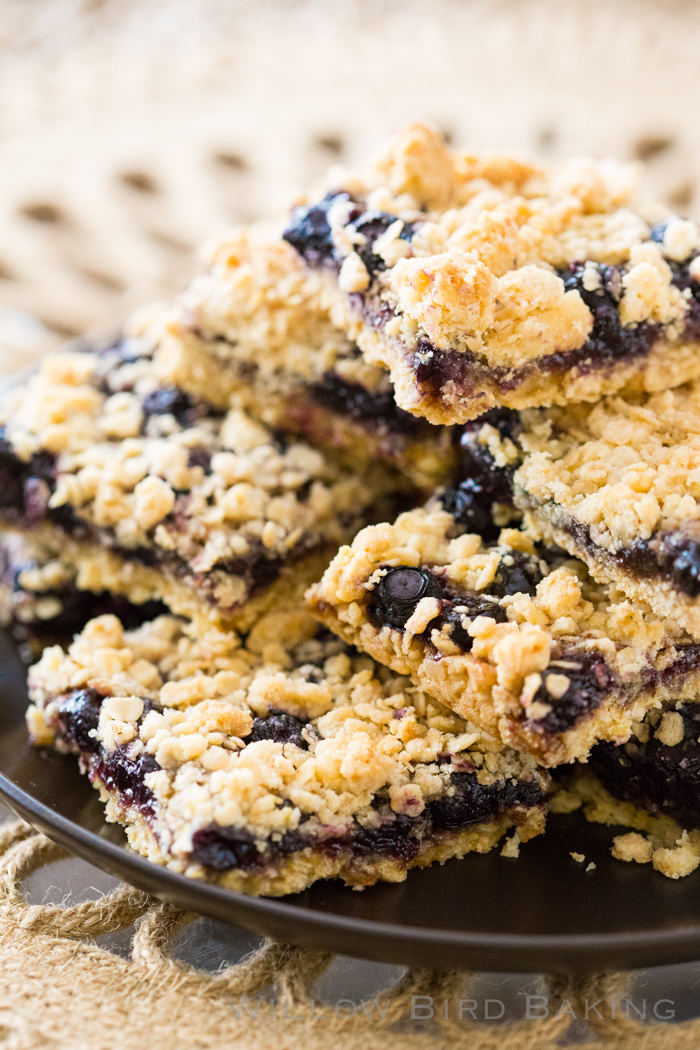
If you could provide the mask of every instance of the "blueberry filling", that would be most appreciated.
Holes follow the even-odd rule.
[[[335,260],[335,250],[330,225],[328,221],[328,211],[336,200],[351,201],[350,195],[344,192],[329,192],[318,204],[307,206],[300,206],[293,209],[289,222],[282,237],[300,254],[309,265],[316,267]],[[360,214],[361,209],[357,208],[355,217]]]
[[[5,573],[3,581],[16,594],[22,593],[27,596],[18,603],[22,613],[11,625],[13,636],[20,641],[25,641],[31,636],[46,643],[49,638],[68,638],[82,630],[86,623],[95,617],[109,613],[115,615],[127,630],[133,629],[148,621],[167,613],[167,608],[160,602],[151,600],[141,605],[134,605],[124,598],[105,592],[96,593],[80,591],[68,586],[39,592],[24,590],[19,583],[19,577],[24,570],[35,567],[30,563],[14,568],[11,581]],[[56,599],[60,605],[60,611],[49,619],[38,616],[29,617],[33,602],[41,602],[47,598]]]
[[[469,634],[467,628],[470,622],[480,616],[486,616],[498,622],[507,622],[507,615],[505,609],[500,606],[496,600],[489,601],[488,597],[476,593],[458,596],[453,604],[449,604],[442,611],[439,616],[430,623],[428,631],[436,630],[441,631],[445,625],[449,625],[450,638],[463,652],[469,652],[473,645],[473,639]],[[468,624],[465,628],[465,617]]]
[[[266,717],[255,717],[252,728],[246,739],[246,744],[264,740],[269,740],[281,744],[291,743],[303,750],[308,750],[309,746],[308,742],[303,735],[306,723],[288,713],[280,712],[275,712]]]
[[[460,470],[460,480],[453,486],[446,489],[440,498],[445,510],[454,516],[456,523],[466,531],[478,534],[488,543],[496,539],[500,530],[493,520],[493,504],[511,504],[513,467],[498,467],[487,446],[478,441],[479,432],[486,423],[498,429],[504,439],[516,434],[520,426],[518,413],[506,409],[497,409],[489,412],[464,427],[460,440],[461,461]]]
[[[61,739],[77,748],[81,753],[95,754],[100,751],[101,746],[91,733],[97,729],[101,705],[104,697],[94,689],[75,690],[59,702],[57,717],[57,725]]]
[[[115,342],[97,349],[99,356],[108,359],[112,368],[114,362],[131,363],[144,358],[150,358],[152,354],[148,342],[138,338],[124,337]],[[95,351],[95,347],[90,347],[91,350]]]
[[[4,428],[0,428],[0,514],[6,519],[12,521],[24,520],[31,524],[45,517],[63,529],[80,535],[86,528],[69,505],[52,508],[47,505],[55,486],[56,474],[56,459],[51,453],[43,452],[34,454],[29,461],[23,461],[15,454],[11,444],[4,436]]]
[[[231,575],[242,577],[245,583],[246,593],[250,596],[275,582],[279,577],[282,570],[283,560],[277,557],[266,557],[262,554],[257,557],[229,559],[218,563],[209,572],[192,574],[191,578],[199,591],[202,591],[213,602],[218,602],[216,591],[218,585],[226,576]],[[189,570],[183,569],[183,575],[189,576]],[[304,551],[299,551],[298,556],[303,555]]]
[[[542,683],[532,698],[534,702],[547,704],[551,709],[542,718],[526,719],[536,730],[554,734],[567,731],[596,710],[614,685],[613,673],[597,653],[564,652],[557,661],[542,672]],[[553,695],[546,686],[549,675],[564,676],[570,681],[563,695]]]
[[[153,756],[144,751],[133,757],[130,744],[120,745],[112,751],[105,750],[93,734],[98,726],[100,711],[104,696],[95,690],[89,688],[74,691],[61,699],[57,705],[56,726],[58,738],[79,752],[91,779],[97,777],[107,789],[118,792],[122,803],[139,808],[146,817],[152,816],[154,809],[154,795],[144,782],[145,775],[160,769]],[[139,724],[151,710],[162,710],[159,705],[145,697]]]
[[[196,447],[189,450],[188,457],[188,468],[201,467],[206,475],[211,473],[211,462],[212,454],[210,450],[203,447]]]
[[[594,557],[608,559],[627,571],[641,577],[657,577],[667,580],[676,588],[690,598],[696,598],[700,593],[700,538],[693,534],[695,527],[691,522],[684,532],[679,530],[673,532],[655,534],[650,540],[638,540],[629,547],[615,551],[608,551],[593,540],[589,527],[578,522],[568,521],[565,527],[582,549]]]
[[[365,243],[356,245],[356,251],[366,267],[371,281],[377,273],[386,269],[386,264],[381,257],[372,251],[375,241],[386,232],[392,224],[397,221],[397,217],[388,213],[370,211],[363,214],[349,224],[350,228],[363,235]],[[404,223],[398,239],[410,242],[415,229],[415,223]]]
[[[538,807],[544,803],[544,792],[536,781],[507,781],[485,786],[479,784],[474,774],[458,772],[451,775],[451,788],[454,793],[429,802],[423,812],[415,817],[390,812],[383,799],[375,799],[374,807],[382,812],[381,824],[375,827],[356,824],[344,835],[327,837],[304,833],[304,822],[298,830],[284,833],[279,839],[271,841],[263,852],[258,851],[251,833],[241,829],[212,825],[197,832],[193,837],[192,860],[218,871],[234,869],[250,870],[307,847],[315,848],[331,855],[347,850],[358,856],[388,856],[408,863],[419,853],[422,842],[433,834],[447,831],[458,832],[470,826],[488,821],[512,809]]]
[[[649,238],[652,242],[659,243],[663,243],[666,230],[670,220],[665,220],[658,223],[651,228]]]
[[[381,854],[408,861],[414,858],[420,850],[421,838],[430,832],[430,823],[423,815],[415,818],[399,813],[376,828],[356,826],[352,833],[351,846],[354,853],[362,856]],[[325,843],[326,849],[331,843]]]
[[[495,578],[489,586],[489,593],[498,598],[520,593],[535,595],[537,586],[543,578],[538,559],[534,556],[518,550],[511,550],[502,556]]]
[[[340,414],[345,415],[369,428],[401,434],[410,434],[427,430],[431,425],[399,408],[394,399],[393,391],[381,392],[372,392],[358,384],[347,382],[335,372],[327,372],[315,383],[310,385],[309,390],[313,398],[324,407]]]
[[[252,834],[246,830],[228,826],[211,825],[195,832],[192,838],[191,858],[195,862],[216,871],[224,871],[234,869],[249,870],[275,858],[304,848],[304,842],[297,832],[287,832],[277,841],[271,843],[262,854],[258,848]]]
[[[443,588],[436,576],[430,570],[403,566],[387,569],[373,591],[370,601],[370,608],[374,616],[382,623],[401,630],[415,610],[420,600],[425,597],[443,598]]]
[[[594,317],[593,327],[585,344],[575,354],[597,360],[624,358],[648,353],[661,330],[661,326],[645,322],[632,326],[622,326],[619,314],[619,303],[622,296],[622,272],[617,267],[595,264],[600,286],[590,291],[584,285],[584,272],[590,274],[594,264],[574,263],[560,275],[567,290],[577,290]]]
[[[700,283],[688,273],[689,263],[681,263],[668,259],[667,262],[673,272],[672,284],[682,292],[690,295],[686,300],[687,310],[685,317],[684,336],[688,339],[700,339]]]
[[[620,747],[608,742],[598,743],[589,756],[588,768],[596,774],[606,789],[615,797],[635,804],[654,813],[661,811],[670,815],[689,828],[700,828],[700,704],[685,704],[678,709],[683,719],[684,738],[681,742],[673,746],[662,743],[652,728],[647,741],[634,737]],[[675,705],[669,702],[665,710],[675,710]]]
[[[156,771],[160,768],[155,758],[147,752],[142,752],[134,759],[130,754],[130,745],[126,744],[118,747],[112,752],[102,751],[89,765],[90,775],[98,777],[106,789],[118,792],[122,803],[140,809],[145,816],[152,816],[155,806],[155,798],[151,789],[147,787],[144,781],[145,776]]]
[[[454,771],[451,775],[451,785],[454,789],[454,795],[446,795],[427,804],[434,830],[446,830],[457,829],[491,819],[497,815],[517,806],[533,807],[541,804],[543,797],[542,788],[534,781],[508,781],[490,785],[480,785],[474,774]]]
[[[56,461],[52,454],[44,452],[36,453],[26,462],[19,459],[15,453],[11,444],[4,435],[4,428],[0,428],[0,509],[9,512],[9,516],[31,516],[32,521],[45,514],[49,497],[55,482],[56,470]]]
[[[440,612],[432,619],[421,637],[428,644],[433,630],[441,631],[448,624],[450,639],[465,652],[472,649],[473,640],[468,633],[465,621],[470,622],[480,616],[487,616],[498,622],[505,622],[508,616],[495,597],[474,592],[450,596],[434,573],[427,569],[401,566],[388,569],[372,592],[368,606],[368,616],[379,626],[388,626],[400,630],[404,628],[422,598],[433,597],[440,601]]]
[[[700,540],[675,533],[666,536],[661,540],[660,561],[672,581],[687,595],[692,598],[696,598],[700,593]]]
[[[446,489],[440,497],[444,510],[453,516],[455,520],[465,531],[479,535],[487,542],[495,540],[499,531],[498,526],[494,523],[492,509],[494,501],[492,492],[486,483],[475,478],[467,477],[455,487]]]
[[[143,399],[142,406],[143,415],[145,420],[154,415],[170,414],[175,418],[179,426],[185,429],[194,423],[193,412],[194,405],[188,394],[177,388],[159,388],[150,393]]]
[[[377,211],[363,212],[347,192],[330,192],[316,205],[296,207],[292,212],[290,221],[282,236],[299,253],[310,266],[317,267],[330,264],[339,267],[342,260],[336,251],[328,218],[329,209],[338,200],[352,202],[357,205],[351,209],[346,228],[362,235],[363,240],[355,245],[355,249],[364,264],[371,279],[386,266],[384,260],[372,250],[375,242],[398,218],[394,215]],[[404,223],[398,239],[410,241],[415,228],[414,223]]]
[[[59,737],[64,741],[83,753],[96,754],[101,751],[101,745],[91,733],[97,729],[101,705],[105,697],[95,689],[88,688],[73,691],[60,699],[57,704],[56,725]],[[139,724],[151,710],[161,711],[160,706],[148,698],[143,698],[143,711],[139,720]]]

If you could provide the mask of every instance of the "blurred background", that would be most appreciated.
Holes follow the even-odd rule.
[[[177,292],[197,266],[196,247],[212,231],[282,209],[300,187],[332,162],[359,160],[399,124],[418,113],[433,119],[459,146],[508,146],[547,158],[584,153],[645,160],[651,186],[681,212],[696,213],[700,196],[700,125],[695,114],[700,82],[700,4],[691,0],[423,0],[0,0],[0,374],[9,373],[49,346],[82,332],[116,325],[136,305]]]

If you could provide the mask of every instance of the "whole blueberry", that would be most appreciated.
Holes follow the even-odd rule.
[[[543,578],[538,559],[534,556],[518,550],[513,550],[503,555],[499,564],[496,576],[489,588],[489,593],[500,598],[509,595],[520,593],[535,595],[537,586]]]
[[[402,629],[422,598],[427,597],[441,598],[443,594],[442,584],[430,570],[404,566],[400,566],[388,569],[375,588],[370,603],[370,607],[379,621],[392,627]]]
[[[299,206],[293,209],[289,222],[282,236],[311,266],[319,266],[334,259],[334,244],[328,217],[329,209],[336,200],[351,200],[348,193],[329,192],[319,203],[308,206]]]
[[[492,512],[493,496],[489,484],[469,476],[456,487],[446,489],[440,499],[446,512],[453,515],[455,521],[467,531],[475,533],[486,539],[494,538],[498,530],[493,521]]]
[[[265,718],[259,717],[255,719],[250,733],[246,738],[246,743],[251,743],[263,740],[269,740],[279,743],[291,743],[303,750],[308,750],[308,743],[302,734],[306,724],[296,717],[284,712],[276,712]]]

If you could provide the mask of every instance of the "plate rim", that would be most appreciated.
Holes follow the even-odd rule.
[[[162,881],[162,890],[140,887],[160,899],[172,901],[178,890],[200,898],[204,906],[198,913],[258,931],[258,927],[246,924],[246,917],[271,917],[325,934],[341,933],[355,940],[370,937],[390,941],[390,951],[355,956],[404,965],[415,965],[399,954],[402,948],[436,948],[464,949],[466,953],[495,951],[497,956],[512,952],[514,956],[509,966],[481,968],[493,972],[541,972],[541,968],[514,968],[512,964],[547,951],[552,953],[556,963],[551,972],[570,971],[588,972],[592,968],[589,959],[602,951],[609,956],[642,958],[649,952],[652,959],[658,950],[668,949],[674,961],[691,961],[697,957],[696,952],[687,953],[691,948],[700,949],[700,923],[663,930],[578,934],[553,934],[453,931],[439,927],[407,926],[395,923],[377,923],[373,920],[312,909],[286,902],[282,897],[255,897],[211,883],[201,882],[152,863],[128,847],[107,840],[41,802],[0,771],[0,796],[20,816],[43,833],[71,852],[104,870],[112,870],[103,861],[114,860],[118,865],[142,874],[144,882]],[[222,906],[233,905],[236,913],[226,920],[219,909],[206,908],[208,897]],[[196,895],[196,887],[205,891]],[[297,943],[308,941],[302,936]],[[173,894],[165,892],[171,886]]]

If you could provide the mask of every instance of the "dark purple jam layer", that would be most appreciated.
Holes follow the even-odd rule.
[[[211,826],[196,832],[193,838],[192,860],[214,870],[223,871],[236,868],[246,870],[262,867],[292,853],[309,847],[333,855],[345,852],[359,856],[386,856],[408,862],[417,856],[424,841],[441,832],[458,832],[472,826],[490,821],[510,810],[523,810],[542,806],[545,801],[544,791],[535,781],[506,781],[487,786],[480,785],[474,773],[456,772],[451,774],[451,786],[455,793],[430,802],[419,816],[413,817],[392,813],[385,800],[375,799],[374,806],[381,815],[380,827],[364,827],[356,823],[342,836],[305,833],[303,821],[297,830],[288,832],[269,844],[263,854],[258,851],[251,833],[232,827]]]
[[[629,547],[613,552],[602,547],[593,540],[590,528],[582,523],[569,519],[563,528],[572,536],[578,546],[595,560],[611,561],[627,572],[642,578],[657,578],[671,583],[678,591],[693,599],[700,595],[700,531],[695,523],[689,523],[684,530],[656,534],[647,540],[639,540]]]
[[[594,316],[593,328],[584,345],[579,349],[551,354],[518,369],[493,368],[472,352],[458,353],[439,349],[426,339],[419,340],[413,355],[413,368],[418,386],[439,401],[441,389],[449,382],[471,397],[476,386],[495,384],[504,394],[518,387],[536,372],[555,375],[575,368],[582,374],[648,355],[655,341],[663,334],[663,326],[646,322],[632,326],[622,326],[619,313],[625,269],[596,263],[601,287],[592,291],[583,285],[584,262],[574,262],[560,274],[567,290],[577,290]],[[338,199],[353,201],[348,193],[331,192],[318,204],[294,209],[284,236],[310,266],[338,268],[341,261],[336,253],[328,220],[329,207]],[[373,283],[375,275],[386,268],[383,260],[372,252],[374,241],[395,221],[395,217],[381,212],[363,212],[360,202],[355,201],[348,227],[364,234],[367,242],[357,248]],[[700,339],[700,283],[689,274],[689,262],[668,262],[673,272],[672,283],[682,291],[689,290],[690,298],[683,337],[687,340]],[[371,285],[367,294],[353,294],[353,303],[372,327],[382,328],[394,312],[372,292]],[[662,241],[666,223],[651,230],[650,240]],[[410,241],[416,224],[406,223],[400,237]]]
[[[79,753],[91,779],[97,778],[108,790],[118,792],[121,803],[138,808],[146,819],[154,815],[155,799],[152,792],[144,783],[144,776],[160,768],[152,755],[143,752],[135,758],[131,757],[129,745],[123,745],[111,751],[104,750],[92,734],[97,728],[103,696],[94,689],[74,690],[60,701],[58,708],[56,729],[59,739]],[[144,715],[155,706],[150,700],[144,699]]]
[[[365,427],[383,433],[389,432],[403,435],[430,434],[431,424],[399,408],[394,399],[392,392],[382,392],[372,393],[360,385],[348,382],[334,372],[326,372],[317,383],[313,383],[308,388],[311,395],[322,407],[349,418]]]
[[[31,609],[31,602],[51,598],[55,599],[60,603],[61,611],[54,617],[47,619],[36,618],[32,620],[26,618],[27,604],[20,605],[24,614],[21,621],[13,626],[22,630],[32,629],[41,634],[69,637],[81,630],[89,620],[106,613],[115,614],[127,631],[168,612],[161,602],[149,601],[137,607],[124,598],[104,592],[96,594],[69,586],[38,592],[30,592],[20,585],[19,578],[23,572],[38,568],[37,563],[32,560],[20,563],[11,560],[8,550],[0,544],[0,583],[13,594],[26,594]]]
[[[663,812],[676,819],[688,829],[700,827],[700,704],[687,703],[678,709],[683,718],[684,738],[681,743],[671,746],[664,744],[651,732],[649,740],[644,742],[634,737],[621,747],[607,742],[598,744],[591,752],[587,768],[598,776],[604,787],[616,798],[630,802],[653,813]],[[675,710],[675,704],[669,702],[664,709]]]
[[[372,251],[373,244],[397,220],[395,215],[379,211],[363,211],[362,205],[353,199],[347,192],[329,192],[317,205],[296,207],[293,211],[283,237],[304,259],[307,264],[315,268],[324,267],[339,269],[342,262],[335,249],[328,217],[329,208],[338,200],[354,203],[347,228],[364,236],[364,242],[357,245],[356,250],[372,279],[387,267],[383,259]],[[399,239],[410,241],[416,228],[416,223],[404,223]]]
[[[555,734],[568,731],[595,711],[615,686],[614,674],[599,654],[573,650],[567,650],[557,656],[557,660],[566,661],[567,667],[551,665],[542,672],[543,683],[534,695],[533,701],[547,703],[552,709],[541,719],[526,719],[526,725],[538,732]],[[556,699],[548,692],[544,683],[549,673],[568,676],[570,684],[565,693]]]
[[[440,831],[458,831],[490,820],[509,811],[544,806],[545,793],[536,781],[505,781],[486,786],[478,783],[476,772],[458,770],[450,774],[450,785],[454,793],[431,801],[419,817],[393,814],[386,799],[376,798],[373,804],[381,816],[380,826],[369,828],[356,824],[343,836],[305,833],[303,821],[299,829],[287,832],[260,851],[252,834],[244,829],[212,825],[194,833],[191,860],[215,871],[262,868],[280,858],[306,848],[315,848],[331,854],[346,851],[362,856],[385,855],[408,861],[416,856],[424,839]],[[143,782],[145,775],[160,768],[154,758],[144,752],[135,759],[129,755],[130,745],[124,745],[111,752],[104,750],[92,734],[97,728],[103,696],[94,689],[74,690],[59,702],[56,726],[59,739],[80,755],[92,778],[97,777],[108,790],[117,792],[122,803],[139,810],[147,821],[155,816],[155,798]],[[283,712],[275,711],[265,718],[256,717],[245,744],[267,739],[282,743],[293,743],[307,751],[310,727],[301,720]],[[144,700],[144,718],[149,710],[158,709],[150,700]],[[445,754],[440,760],[443,765],[453,760]],[[469,758],[461,755],[458,761],[464,764]]]
[[[36,595],[36,599],[55,598],[61,603],[61,612],[49,619],[40,618],[15,620],[10,626],[11,635],[19,642],[35,640],[41,647],[62,640],[67,641],[84,628],[88,621],[99,616],[109,614],[116,616],[126,630],[131,630],[168,612],[164,603],[150,600],[142,605],[135,605],[124,598],[104,592],[96,594],[66,589],[54,591],[46,591]],[[22,606],[25,613],[27,606]]]
[[[563,668],[553,664],[542,672],[543,683],[548,673],[565,674],[570,680],[571,684],[563,696],[554,700],[543,684],[533,698],[551,705],[552,709],[544,718],[526,722],[531,728],[553,734],[566,731],[594,712],[609,694],[619,692],[619,684],[614,674],[599,654],[592,652],[567,650],[556,653],[555,660],[578,664],[578,669]],[[662,671],[649,667],[641,671],[639,690],[651,690],[657,687],[671,688],[674,680],[681,680],[700,666],[700,643],[690,643],[676,648],[674,658]]]
[[[422,598],[431,597],[438,599],[441,606],[440,615],[431,621],[423,640],[429,645],[429,634],[435,629],[440,630],[447,622],[451,627],[451,639],[465,651],[470,651],[473,642],[462,625],[463,617],[472,620],[479,616],[488,616],[499,622],[507,621],[506,611],[497,603],[499,599],[507,595],[519,593],[533,594],[542,577],[538,559],[519,551],[507,551],[503,557],[494,580],[486,591],[468,591],[457,593],[446,585],[438,574],[430,569],[405,566],[385,567],[385,574],[371,592],[367,615],[378,628],[388,626],[402,631]]]

